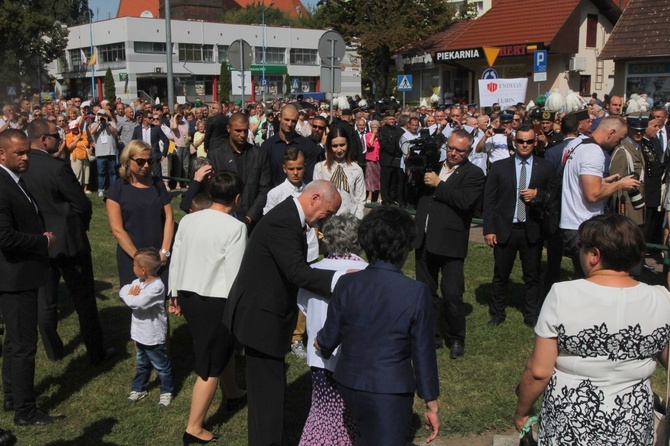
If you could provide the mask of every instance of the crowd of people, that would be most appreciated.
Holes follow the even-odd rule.
[[[13,277],[0,287],[0,309],[6,325],[3,359],[4,408],[14,410],[17,425],[50,424],[57,420],[36,408],[32,384],[38,331],[50,360],[63,358],[63,345],[57,332],[57,285],[62,275],[71,295],[91,362],[96,366],[115,354],[105,346],[95,303],[88,228],[93,190],[103,198],[116,244],[121,299],[132,309],[131,337],[136,347],[137,369],[127,400],[132,403],[144,399],[152,366],[161,380],[159,406],[172,404],[172,364],[167,352],[168,312],[185,318],[192,334],[196,376],[183,444],[214,442],[217,437],[202,425],[219,383],[231,409],[248,403],[249,445],[284,443],[285,355],[289,352],[307,360],[313,383],[312,404],[300,444],[406,444],[415,391],[426,403],[425,420],[430,442],[439,432],[436,352],[446,345],[454,361],[466,353],[465,261],[473,218],[482,217],[484,242],[494,250],[488,327],[492,330],[506,321],[509,279],[518,253],[523,271],[523,322],[536,330],[535,348],[522,377],[514,425],[522,430],[539,395],[544,394],[539,437],[550,444],[570,444],[573,438],[616,438],[620,444],[649,444],[653,435],[650,380],[657,358],[666,369],[670,314],[668,292],[639,283],[646,262],[645,243],[666,243],[670,202],[665,186],[669,163],[667,110],[659,104],[646,113],[622,115],[623,99],[612,96],[566,112],[526,106],[479,108],[476,104],[414,107],[358,102],[331,111],[325,102],[276,100],[263,104],[174,104],[173,112],[161,104],[83,101],[77,98],[37,107],[26,101],[4,107],[0,127],[0,208],[0,271]],[[235,345],[244,346],[246,391],[235,382]],[[559,283],[563,254],[572,257],[575,281]],[[188,215],[175,225],[171,189],[180,190],[180,206]],[[405,277],[401,269],[413,248],[417,281]],[[44,271],[45,282],[20,280],[30,270]],[[597,407],[580,407],[583,392],[604,403]],[[607,418],[633,426],[624,434]],[[541,257],[546,246],[548,267],[542,277]],[[634,412],[625,405],[632,397],[639,406]]]

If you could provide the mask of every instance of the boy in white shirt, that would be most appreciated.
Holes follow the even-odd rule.
[[[126,401],[133,404],[148,395],[145,388],[149,380],[152,366],[156,370],[161,382],[160,391],[159,407],[169,406],[171,402],[173,389],[171,364],[168,358],[166,349],[167,317],[165,307],[165,288],[157,273],[161,266],[160,253],[154,248],[142,248],[135,253],[133,268],[135,274],[138,278],[130,284],[123,286],[120,292],[120,298],[133,310],[131,322],[131,337],[136,343],[137,370],[131,386],[131,391]]]

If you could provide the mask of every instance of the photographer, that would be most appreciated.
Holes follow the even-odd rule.
[[[96,122],[90,126],[89,131],[95,142],[95,152],[98,175],[98,195],[102,197],[105,190],[111,186],[117,180],[117,164],[118,150],[117,146],[118,132],[114,123],[111,118],[111,113],[109,110],[99,109],[96,115]]]
[[[419,196],[415,221],[418,234],[414,243],[416,262],[416,279],[428,285],[433,299],[435,314],[435,341],[436,349],[442,347],[442,337],[438,329],[440,317],[440,300],[437,296],[438,283],[443,297],[443,301],[447,343],[451,349],[451,359],[464,355],[465,331],[465,314],[462,296],[464,292],[464,260],[467,254],[470,227],[474,210],[480,202],[486,178],[481,169],[469,162],[468,157],[472,149],[473,138],[466,130],[459,129],[452,132],[447,144],[447,158],[444,163],[439,163],[431,170],[426,170],[422,179],[417,180]],[[442,276],[439,282],[437,277]]]

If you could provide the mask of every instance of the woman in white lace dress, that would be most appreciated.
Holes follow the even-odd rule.
[[[667,290],[659,286],[653,287],[637,281],[627,272],[642,260],[645,249],[644,237],[638,226],[629,218],[618,215],[600,215],[582,223],[579,229],[580,260],[586,279],[554,284],[544,303],[535,330],[536,334],[535,347],[521,379],[520,394],[514,419],[515,426],[519,431],[525,424],[536,400],[544,392],[540,422],[539,445],[652,445],[654,432],[653,397],[650,382],[657,360],[667,369],[670,328],[670,303]]]
[[[362,168],[352,160],[351,155],[349,137],[342,127],[336,127],[329,132],[326,143],[326,159],[316,164],[314,169],[313,180],[324,180],[331,181],[337,188],[343,200],[337,215],[342,215],[348,213],[355,215],[359,219],[363,219],[366,196],[364,174]]]

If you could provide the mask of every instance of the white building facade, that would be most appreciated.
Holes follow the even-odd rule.
[[[228,60],[228,48],[235,40],[242,39],[251,44],[253,55],[251,69],[252,87],[245,90],[245,100],[260,99],[263,74],[263,42],[265,46],[265,78],[267,82],[266,97],[284,96],[287,79],[292,86],[291,93],[308,95],[321,92],[320,66],[321,60],[318,54],[318,43],[325,30],[304,29],[255,25],[243,25],[193,21],[171,20],[172,52],[175,94],[178,99],[192,101],[197,97],[209,102],[217,97],[220,63]],[[91,45],[96,55],[93,68],[96,97],[99,97],[106,71],[110,68],[114,78],[117,96],[127,101],[140,95],[163,99],[167,96],[167,62],[166,23],[164,19],[125,17],[70,27],[68,45],[63,56],[49,65],[49,74],[56,79],[56,93],[68,96],[91,96],[91,68],[84,59],[91,61]],[[342,85],[347,87],[341,94],[360,94],[360,75],[354,81],[343,69]],[[231,98],[240,97],[232,93]],[[323,91],[329,86],[323,84]]]

